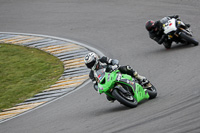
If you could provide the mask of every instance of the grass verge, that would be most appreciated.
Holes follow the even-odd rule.
[[[62,74],[64,70],[63,65],[63,63],[57,58],[43,51],[34,48],[30,48],[16,45],[6,44],[0,44],[0,111],[4,109],[9,108],[17,104],[22,102],[27,99],[42,91],[43,90],[48,89],[51,85],[55,83]]]

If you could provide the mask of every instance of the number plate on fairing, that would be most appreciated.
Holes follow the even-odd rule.
[[[167,22],[164,24],[163,25],[164,29],[164,33],[167,34],[171,32],[172,31],[176,31],[177,29],[176,25],[176,21],[173,17],[173,19],[171,19]]]

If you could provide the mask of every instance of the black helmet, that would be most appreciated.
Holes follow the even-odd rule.
[[[151,20],[149,20],[145,23],[147,24],[145,25],[147,30],[150,31],[154,30],[155,26],[154,28],[154,24],[155,22]]]

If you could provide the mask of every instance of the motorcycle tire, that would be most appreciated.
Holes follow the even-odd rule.
[[[195,40],[195,39],[183,32],[181,32],[180,35],[180,37],[187,41],[188,42],[195,45],[196,47],[199,43],[199,42]]]
[[[128,100],[124,95],[123,97],[122,92],[119,91],[121,90],[115,89],[114,89],[112,93],[112,94],[115,98],[115,99],[121,103],[122,104],[128,107],[132,108],[137,107],[138,103],[136,99],[133,97],[133,100]]]
[[[170,49],[172,44],[173,43],[163,42],[163,44],[166,49]]]
[[[146,90],[148,93],[150,97],[149,98],[149,99],[153,99],[157,96],[157,92],[156,88],[152,85],[152,87],[151,88],[147,88],[147,90]]]

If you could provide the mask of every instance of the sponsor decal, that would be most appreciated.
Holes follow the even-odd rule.
[[[134,82],[130,81],[130,84],[133,85],[134,85]]]
[[[127,81],[128,85],[130,82],[128,79]]]
[[[165,24],[163,24],[163,27],[165,27]]]
[[[108,74],[108,78],[107,80],[109,83],[110,79],[110,74]]]
[[[103,79],[102,78],[101,74],[99,74],[98,77],[99,80]]]
[[[99,74],[98,77],[99,78],[102,76]]]
[[[117,76],[116,80],[119,81],[121,80],[122,74],[120,72]]]
[[[99,90],[103,90],[103,87],[99,87]]]

